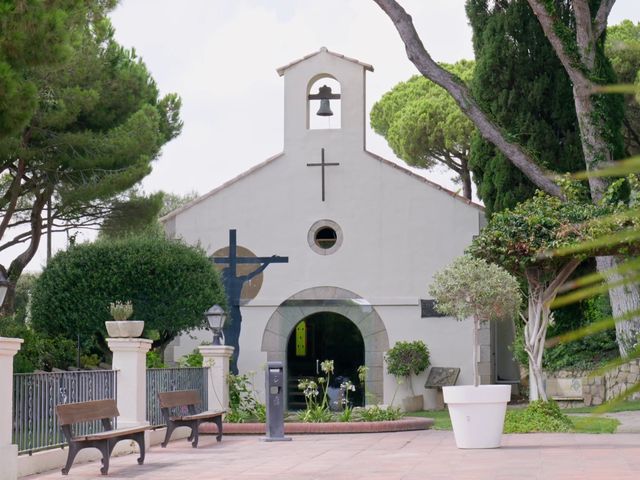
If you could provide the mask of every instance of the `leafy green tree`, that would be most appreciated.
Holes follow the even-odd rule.
[[[59,63],[34,66],[23,71],[26,80],[37,92],[37,108],[19,132],[0,139],[0,251],[18,245],[25,245],[5,269],[12,284],[5,300],[4,311],[13,310],[13,286],[37,251],[43,231],[51,227],[51,231],[65,231],[82,226],[96,226],[122,198],[117,196],[128,190],[150,172],[152,161],[157,158],[163,145],[179,133],[182,125],[179,116],[180,100],[174,93],[161,98],[157,87],[146,67],[133,51],[126,50],[115,42],[110,24],[104,16],[115,3],[109,0],[97,2],[52,2],[73,9],[76,3],[93,6],[97,13],[83,15],[84,22],[70,33],[64,47],[71,50]],[[6,33],[14,40],[25,33],[15,29]]]
[[[525,322],[525,350],[529,358],[530,382],[530,400],[547,399],[543,384],[542,365],[547,330],[551,319],[550,306],[562,286],[584,259],[602,251],[595,247],[579,254],[557,257],[548,254],[553,250],[596,237],[606,231],[614,231],[619,226],[614,222],[600,224],[595,220],[610,212],[610,208],[581,201],[572,200],[564,202],[557,198],[538,192],[534,197],[510,209],[494,214],[487,226],[475,240],[469,250],[472,255],[498,264],[513,274],[526,281],[528,293],[527,315],[523,318]]]
[[[104,353],[108,352],[105,341],[106,333],[104,322],[110,319],[109,304],[115,301],[132,301],[134,310],[133,319],[145,321],[145,335],[155,337],[153,346],[161,350],[178,334],[203,325],[203,312],[214,304],[226,305],[224,290],[217,271],[201,249],[159,237],[149,236],[100,241],[73,246],[67,251],[57,253],[43,271],[34,288],[32,302],[32,325],[38,330],[49,334],[58,333],[72,339],[79,335],[84,338],[94,337]]]
[[[620,123],[622,119],[622,97],[614,95],[608,96],[596,92],[614,79],[613,71],[604,54],[604,44],[609,16],[616,0],[552,0],[527,0],[554,52],[564,68],[572,84],[572,94],[586,169],[593,170],[620,157],[623,151]],[[537,187],[551,195],[564,198],[563,191],[537,161],[535,152],[529,152],[482,108],[465,85],[435,62],[429,54],[415,28],[411,17],[396,0],[373,0],[391,20],[405,45],[407,55],[422,75],[446,89],[475,126],[484,139],[490,142]],[[640,309],[640,289],[637,284],[629,283],[623,287],[613,285],[609,293],[613,314],[619,318],[616,329],[621,355],[626,355],[623,339],[631,332],[640,330],[640,318],[629,314]],[[592,202],[599,202],[607,189],[607,181],[601,176],[589,176],[588,180]],[[617,268],[617,260],[607,255],[596,259],[599,273]],[[491,4],[507,4],[510,0],[502,0]]]
[[[466,10],[472,28],[476,67],[471,84],[472,94],[484,112],[491,116],[511,138],[533,155],[537,164],[548,170],[562,173],[581,171],[584,167],[584,159],[569,78],[526,0],[494,2],[490,7],[487,0],[468,0]],[[536,186],[494,146],[476,132],[471,143],[470,167],[478,188],[478,195],[484,202],[488,215],[512,207],[534,195]]]
[[[115,6],[117,0],[63,0],[35,1],[1,0],[0,5],[0,138],[18,133],[25,127],[36,111],[39,100],[39,87],[30,76],[30,70],[34,68],[61,65],[68,61],[73,53],[78,34],[86,25],[89,16],[97,26],[105,14]]]
[[[516,279],[503,268],[493,263],[488,263],[482,259],[465,255],[455,259],[451,265],[434,275],[432,283],[429,287],[429,292],[436,301],[436,308],[440,313],[452,316],[459,320],[472,318],[474,323],[473,348],[474,386],[478,386],[480,382],[480,377],[478,369],[479,353],[479,346],[478,335],[481,323],[493,320],[509,320],[518,315],[522,299],[520,288]]]
[[[161,217],[165,216],[177,209],[183,206],[199,197],[199,195],[195,190],[185,194],[176,194],[169,192],[163,192],[163,204],[160,210],[159,215]]]
[[[470,139],[474,130],[473,126],[446,91],[431,81],[421,76],[415,76],[406,82],[401,82],[383,96],[373,107],[370,115],[371,125],[375,132],[384,137],[396,155],[410,165],[419,168],[430,169],[439,164],[443,164],[455,172],[457,181],[462,184],[463,196],[468,199],[472,198],[471,178],[469,169]],[[462,60],[452,65],[440,64],[456,76],[462,81],[469,82],[473,73],[474,61]]]
[[[619,82],[623,84],[632,84],[636,82],[640,85],[640,23],[634,24],[629,20],[624,20],[619,25],[609,26],[607,30],[607,36],[605,46],[607,56],[610,60]],[[634,94],[630,93],[625,96],[624,136],[626,155],[630,156],[640,154],[640,104]]]
[[[147,196],[139,195],[134,191],[129,197],[121,201],[115,200],[110,211],[102,223],[100,230],[100,236],[107,238],[119,238],[131,235],[147,234],[152,235],[161,235],[161,228],[158,222],[159,214],[164,204],[164,194],[160,192]]]

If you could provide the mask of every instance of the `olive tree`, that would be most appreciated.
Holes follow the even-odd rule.
[[[474,341],[473,350],[474,385],[478,387],[480,379],[478,369],[478,333],[481,323],[492,320],[513,319],[518,315],[521,303],[521,294],[517,280],[504,269],[493,263],[489,263],[482,259],[465,255],[455,259],[452,264],[434,275],[432,283],[429,288],[429,292],[436,302],[436,308],[440,313],[454,317],[460,321],[471,317],[474,323],[473,336]]]

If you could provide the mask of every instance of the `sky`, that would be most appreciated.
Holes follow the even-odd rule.
[[[367,73],[367,115],[375,102],[396,84],[418,73],[408,59],[398,34],[382,10],[371,0],[151,0],[122,0],[111,16],[118,42],[128,48],[133,48],[146,64],[162,93],[177,92],[183,101],[181,114],[184,124],[182,134],[165,146],[151,173],[143,182],[143,189],[148,193],[160,190],[182,194],[195,191],[202,195],[283,149],[283,81],[275,69],[323,47],[373,65],[375,70]],[[452,63],[464,58],[473,58],[471,35],[464,9],[465,0],[401,0],[401,4],[412,17],[425,46],[435,60]],[[625,18],[640,21],[639,0],[617,0],[608,23],[614,24]],[[369,129],[366,137],[367,149],[391,160],[397,161],[383,138]],[[421,173],[448,188],[459,189],[451,181],[452,174],[444,170]],[[40,270],[45,258],[45,242],[27,269],[33,271]],[[54,250],[65,247],[65,238],[54,239]],[[92,239],[93,233],[80,233],[78,241]]]

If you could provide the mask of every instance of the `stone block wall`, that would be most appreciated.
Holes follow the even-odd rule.
[[[640,358],[626,363],[600,376],[591,376],[589,371],[579,371],[563,370],[545,374],[548,387],[554,387],[546,392],[551,396],[556,396],[556,401],[563,407],[592,406],[600,405],[616,397],[629,388],[640,382]],[[561,385],[569,379],[576,379],[582,381],[582,394],[583,402],[567,399],[567,401],[561,400],[562,392],[555,392],[557,385]],[[640,392],[631,395],[631,399],[636,400],[640,399]]]

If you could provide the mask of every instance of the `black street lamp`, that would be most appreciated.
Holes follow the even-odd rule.
[[[204,314],[208,322],[210,328],[213,332],[213,345],[224,345],[223,335],[222,330],[226,319],[226,315],[223,308],[216,304],[209,309]]]
[[[3,270],[1,268],[0,270],[0,307],[2,306],[10,283]]]

